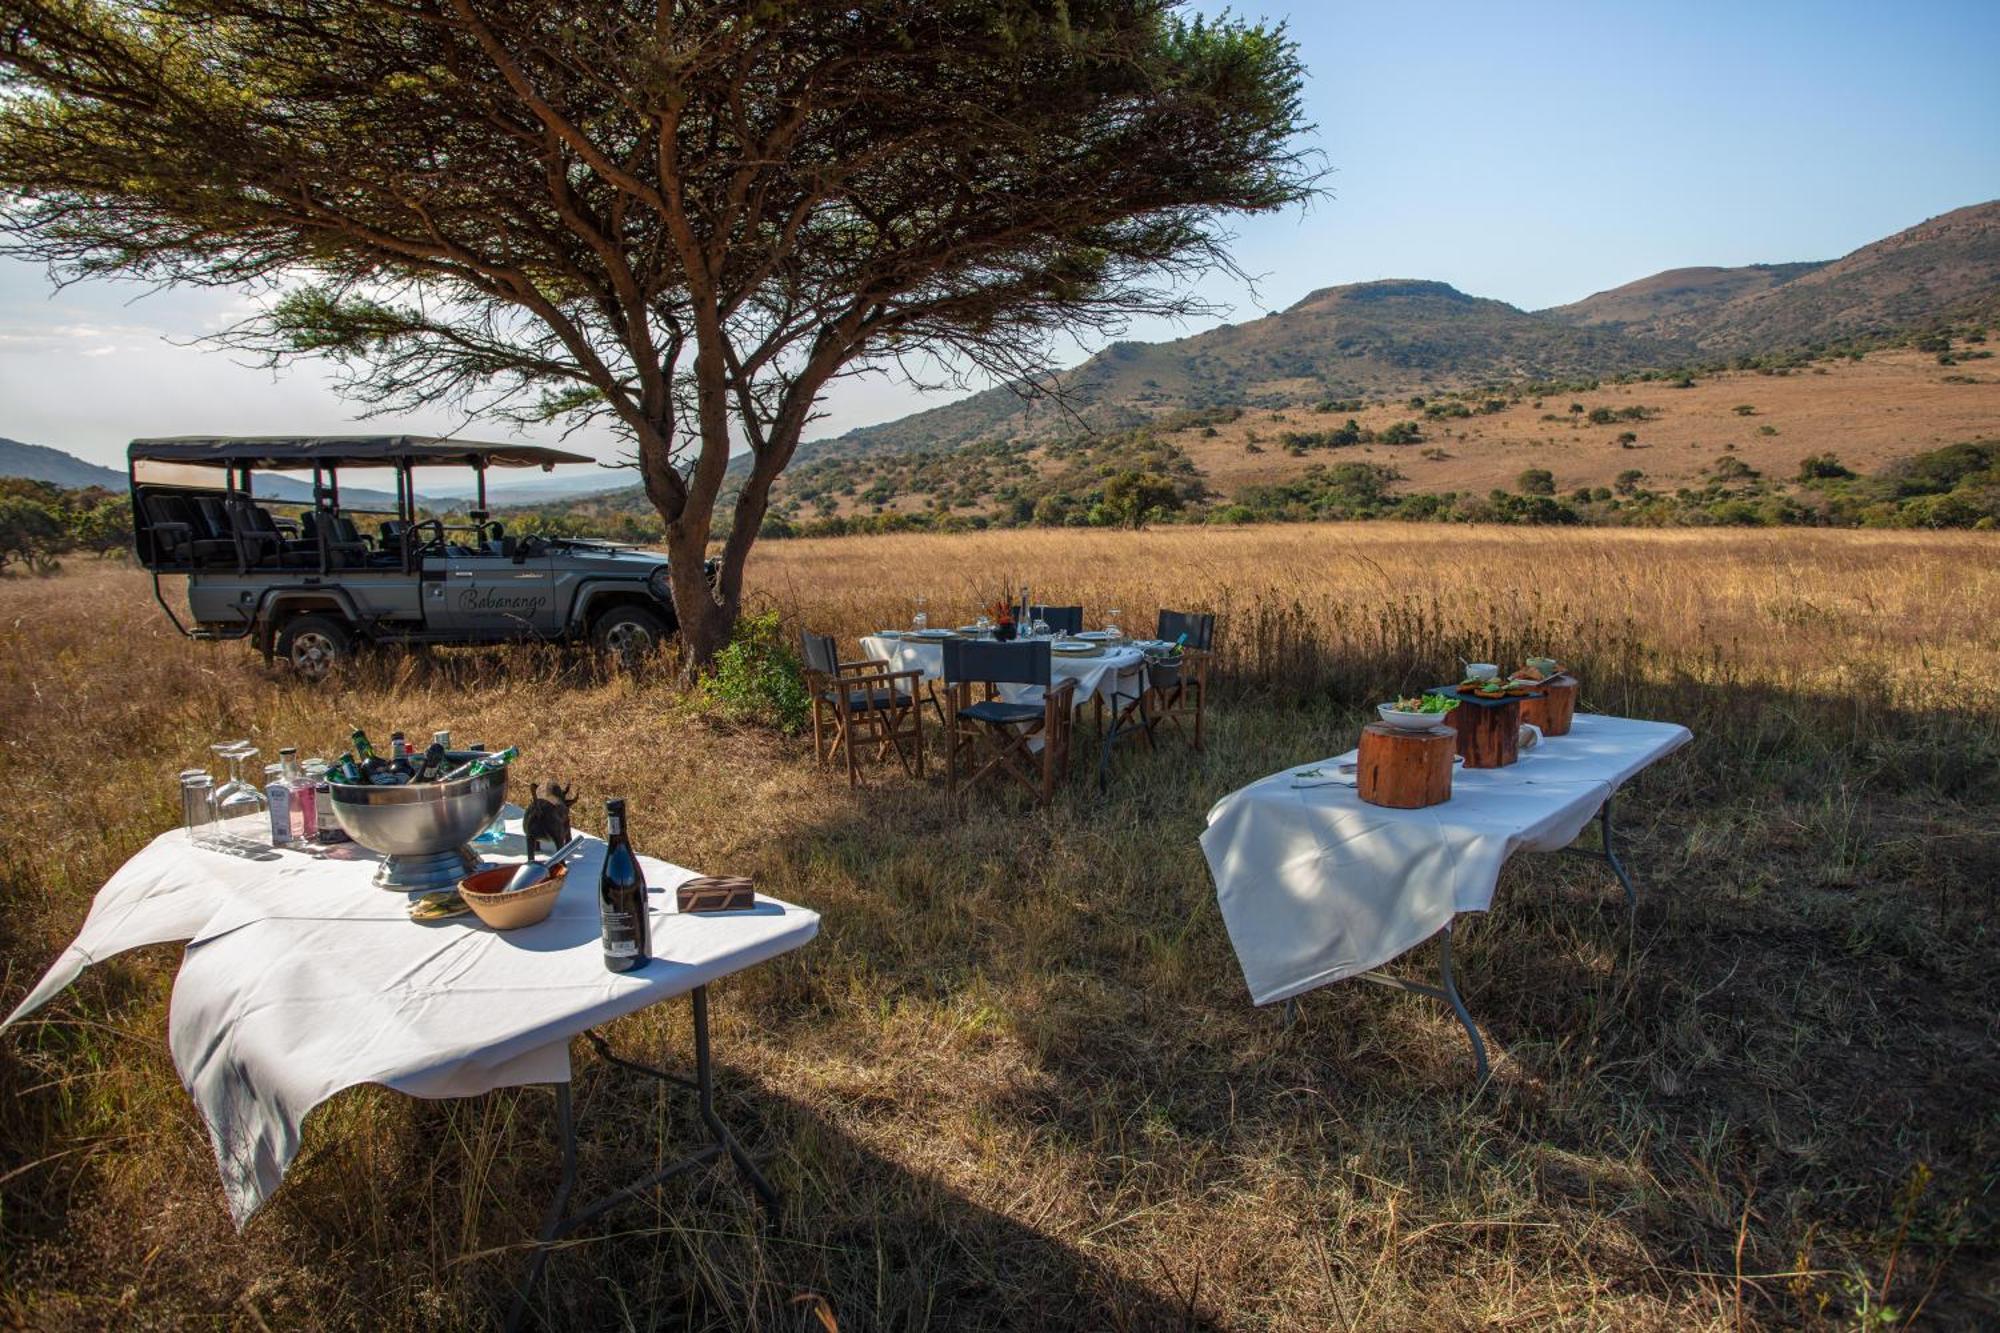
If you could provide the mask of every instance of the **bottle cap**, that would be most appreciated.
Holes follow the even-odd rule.
[[[626,813],[626,802],[624,798],[611,798],[606,801],[606,814],[622,816]]]
[[[297,746],[286,746],[280,748],[278,752],[281,756],[289,756],[296,755],[297,751]]]

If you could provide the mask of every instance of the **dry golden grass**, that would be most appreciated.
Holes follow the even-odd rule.
[[[825,915],[819,941],[718,987],[715,1021],[726,1106],[790,1202],[786,1225],[768,1236],[725,1170],[673,1186],[557,1255],[537,1308],[550,1327],[817,1329],[820,1300],[844,1328],[1852,1327],[1878,1315],[1970,1328],[1995,1320],[2000,1008],[1985,985],[2000,882],[2000,547],[1975,535],[1489,530],[1384,526],[903,537],[763,546],[752,579],[794,621],[847,635],[906,617],[919,590],[942,621],[1017,583],[1145,625],[1162,603],[1223,613],[1224,677],[1210,750],[1121,754],[1109,796],[1079,781],[1046,813],[985,795],[954,816],[935,787],[886,777],[859,795],[814,770],[801,742],[702,716],[661,681],[607,677],[573,656],[536,649],[381,657],[320,691],[295,686],[237,647],[179,641],[130,570],[81,564],[56,579],[0,581],[0,790],[0,1004],[11,1005],[74,931],[99,883],[173,816],[172,774],[225,734],[327,748],[353,724],[519,742],[526,778],[577,780],[588,812],[610,792],[630,796],[643,849],[705,869],[739,871]],[[0,1045],[0,1318],[29,1326],[483,1327],[503,1305],[554,1177],[548,1094],[530,1089],[441,1104],[360,1088],[315,1112],[286,1188],[243,1236],[228,1227],[206,1142],[164,1049],[175,948],[111,960]],[[1466,930],[1460,976],[1496,1050],[1495,1080],[1475,1089],[1461,1036],[1440,1005],[1353,985],[1313,993],[1292,1030],[1248,1005],[1195,840],[1214,797],[1267,771],[1346,748],[1368,702],[1446,671],[1454,653],[1510,656],[1549,646],[1583,667],[1591,706],[1688,722],[1698,742],[1640,782],[1626,813],[1643,906],[1630,926],[1601,867],[1547,856],[1510,866],[1494,911]],[[684,1106],[578,1052],[585,1171],[598,1186],[692,1127]],[[685,1013],[666,1006],[610,1030],[627,1052],[685,1054]]]

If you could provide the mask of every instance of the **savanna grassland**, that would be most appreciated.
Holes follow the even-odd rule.
[[[858,793],[815,769],[806,743],[684,700],[663,671],[635,679],[541,648],[377,656],[317,690],[292,682],[241,648],[178,639],[134,571],[79,558],[56,577],[0,580],[0,1004],[11,1006],[75,931],[101,881],[176,816],[172,776],[225,736],[327,751],[354,725],[519,743],[523,780],[574,780],[590,825],[606,794],[627,795],[642,851],[759,883],[824,915],[814,944],[714,988],[722,1105],[789,1202],[769,1233],[726,1168],[679,1181],[558,1252],[534,1307],[548,1327],[824,1329],[1981,1328],[2000,1316],[2000,1007],[1989,986],[2000,890],[2000,546],[1987,534],[1302,525],[1281,528],[1045,531],[767,543],[753,560],[753,586],[788,622],[842,635],[906,621],[918,591],[945,622],[1018,585],[1144,626],[1163,604],[1222,617],[1209,748],[1121,752],[1108,796],[1079,776],[1045,813],[989,791],[952,811],[939,785],[884,774]],[[315,1111],[286,1186],[241,1236],[229,1226],[204,1132],[172,1068],[163,1034],[177,948],[113,958],[0,1042],[0,1319],[29,1327],[474,1328],[502,1311],[556,1176],[549,1093],[532,1088],[436,1104],[358,1088]],[[1458,974],[1495,1052],[1493,1079],[1476,1086],[1462,1034],[1442,1005],[1357,984],[1313,992],[1291,1028],[1249,1005],[1196,840],[1214,798],[1266,772],[1347,749],[1369,704],[1451,673],[1458,654],[1506,662],[1547,649],[1580,669],[1587,707],[1687,723],[1696,742],[1640,779],[1620,808],[1642,901],[1633,918],[1601,864],[1525,856],[1509,867],[1491,913],[1463,924]],[[694,1133],[690,1108],[576,1048],[587,1186]],[[685,1059],[686,1009],[665,1005],[608,1030],[625,1053]]]

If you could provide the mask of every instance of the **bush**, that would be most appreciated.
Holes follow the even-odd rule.
[[[710,704],[731,718],[773,726],[790,735],[802,729],[810,718],[810,702],[801,661],[787,641],[778,611],[772,610],[741,615],[730,643],[717,654],[714,672],[703,684],[703,694]]]
[[[1554,476],[1550,470],[1539,468],[1529,468],[1520,473],[1517,479],[1517,486],[1524,495],[1539,496],[1554,496],[1556,487]]]
[[[1818,480],[1852,479],[1856,474],[1839,462],[1837,456],[1831,453],[1808,455],[1801,460],[1796,480],[1802,483]]]
[[[1627,469],[1619,473],[1614,481],[1614,488],[1619,495],[1628,496],[1634,494],[1645,475],[1641,469]]]
[[[1420,443],[1423,439],[1420,429],[1413,421],[1399,421],[1392,424],[1377,434],[1377,442],[1388,445],[1402,445]]]

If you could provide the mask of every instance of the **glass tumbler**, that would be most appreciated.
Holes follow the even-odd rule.
[[[216,810],[213,797],[213,777],[204,770],[184,770],[180,776],[184,827],[189,841],[194,844],[204,846],[211,845],[216,839]]]

